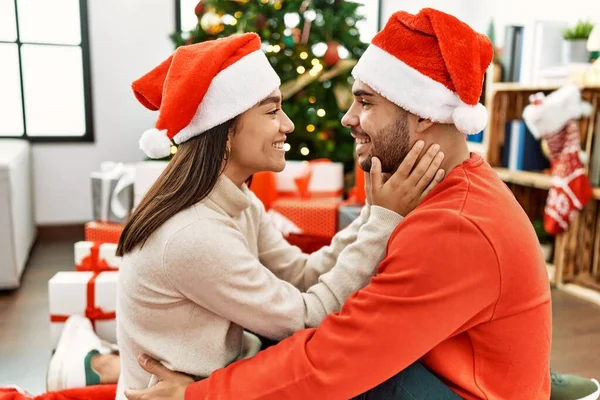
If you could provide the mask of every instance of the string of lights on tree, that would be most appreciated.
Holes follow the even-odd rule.
[[[193,31],[174,33],[171,37],[176,47],[222,37],[241,32],[256,32],[262,38],[263,48],[270,62],[282,80],[281,90],[284,98],[283,109],[296,125],[294,133],[290,134],[286,144],[287,158],[303,160],[318,158],[327,158],[344,163],[348,169],[352,169],[354,144],[348,130],[340,125],[341,118],[352,102],[350,71],[364,51],[367,45],[361,41],[355,24],[363,18],[359,13],[360,4],[343,0],[201,0],[192,11],[198,17],[198,24]]]

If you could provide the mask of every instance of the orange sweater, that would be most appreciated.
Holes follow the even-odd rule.
[[[472,155],[470,159],[450,172],[447,177],[397,228],[389,240],[387,254],[370,284],[350,297],[340,312],[328,316],[317,329],[303,330],[250,359],[237,362],[188,387],[185,400],[216,399],[347,399],[366,391],[391,377],[419,359],[462,397],[469,399],[548,399],[550,390],[549,361],[551,338],[551,309],[549,285],[539,244],[527,217],[508,189],[480,156]]]

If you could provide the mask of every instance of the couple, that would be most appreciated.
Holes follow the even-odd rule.
[[[479,156],[469,153],[464,135],[482,131],[488,118],[479,102],[484,74],[493,56],[490,41],[453,17],[435,10],[425,9],[415,16],[401,11],[393,15],[354,68],[354,102],[342,121],[356,139],[358,160],[366,175],[368,201],[357,221],[335,236],[330,246],[308,256],[286,242],[270,223],[261,203],[244,184],[257,171],[281,171],[286,163],[281,146],[294,127],[281,108],[280,82],[261,50],[257,35],[246,34],[179,48],[172,57],[132,84],[137,98],[146,107],[160,112],[155,129],[145,132],[139,144],[151,158],[168,156],[172,139],[181,146],[172,161],[133,213],[122,234],[118,251],[124,258],[120,273],[117,317],[120,357],[89,352],[87,374],[99,383],[117,380],[100,372],[120,369],[118,399],[305,399],[391,398],[546,399],[550,396],[549,358],[551,335],[550,292],[543,259],[531,224],[509,190]],[[260,337],[281,342],[265,350]],[[84,331],[86,322],[73,320]],[[164,366],[140,353],[160,360]]]

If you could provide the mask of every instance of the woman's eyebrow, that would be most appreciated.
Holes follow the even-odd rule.
[[[353,95],[357,97],[364,96],[374,96],[374,94],[365,90],[360,89],[358,90],[353,91]]]
[[[274,96],[266,98],[259,103],[259,106],[261,106],[265,105],[269,103],[278,103],[281,101],[281,97],[279,96]]]

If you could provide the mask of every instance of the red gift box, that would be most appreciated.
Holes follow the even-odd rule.
[[[313,198],[309,199],[295,198],[280,198],[273,202],[271,209],[283,215],[296,225],[300,229],[302,234],[331,238],[334,236],[337,230],[338,207],[342,203],[343,199],[334,197],[335,198]]]
[[[125,226],[122,224],[105,222],[93,221],[85,224],[85,240],[97,243],[118,243],[120,235],[124,227]]]
[[[302,250],[303,253],[310,254],[320,249],[325,246],[328,246],[331,242],[331,238],[327,237],[307,235],[290,233],[286,238],[289,243],[298,247]]]

